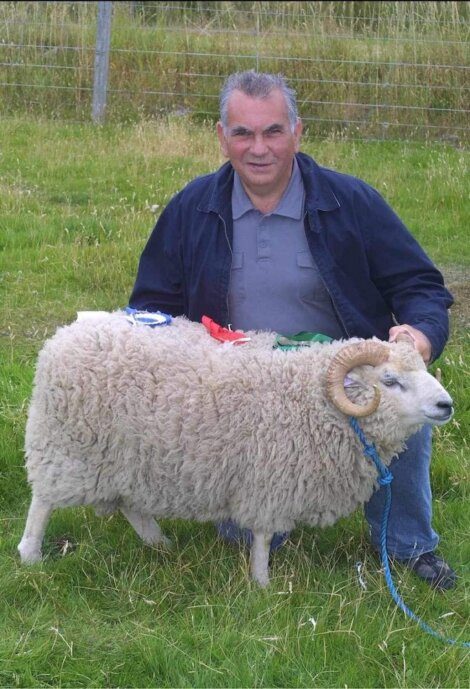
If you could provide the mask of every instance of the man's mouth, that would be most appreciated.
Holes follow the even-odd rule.
[[[249,161],[248,166],[254,169],[259,169],[257,170],[265,169],[271,166],[273,164],[269,163],[262,163],[250,162]]]

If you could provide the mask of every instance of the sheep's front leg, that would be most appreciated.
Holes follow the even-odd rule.
[[[149,545],[155,545],[160,544],[170,548],[172,542],[163,533],[157,522],[151,517],[146,516],[139,512],[124,506],[120,508],[122,513],[130,523],[136,532],[144,542]]]
[[[253,538],[250,555],[250,566],[252,578],[263,588],[269,584],[269,578],[268,567],[269,561],[270,543],[272,538],[272,534],[267,535],[263,532],[253,531]]]
[[[27,564],[32,564],[41,560],[42,556],[41,547],[47,523],[53,507],[48,503],[38,498],[33,495],[32,501],[29,510],[24,533],[18,547],[22,563]]]

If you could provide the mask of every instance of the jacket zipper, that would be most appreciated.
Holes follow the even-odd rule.
[[[233,260],[233,252],[228,236],[226,224],[224,219],[219,213],[218,216],[219,217],[223,224],[225,237],[232,257],[232,262]],[[229,288],[227,291],[226,300],[227,320],[226,327],[228,327],[230,323],[229,324],[230,319],[229,308]],[[230,277],[229,279],[229,286],[230,284]]]

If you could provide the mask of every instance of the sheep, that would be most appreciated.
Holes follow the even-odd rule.
[[[60,327],[39,354],[25,437],[26,468],[33,495],[24,533],[18,548],[23,564],[41,560],[41,545],[48,519],[54,508],[78,505],[93,505],[99,514],[120,510],[146,544],[168,543],[155,518],[181,518],[200,521],[234,520],[254,533],[250,557],[251,577],[263,587],[268,584],[269,545],[273,533],[289,531],[300,523],[326,527],[347,514],[369,499],[377,485],[375,467],[364,457],[362,448],[349,425],[349,415],[359,418],[369,442],[374,442],[385,465],[404,448],[406,439],[426,423],[442,425],[453,415],[452,398],[427,370],[419,354],[409,345],[356,338],[287,351],[274,348],[275,333],[249,331],[250,340],[242,345],[222,344],[211,338],[202,325],[177,316],[170,325],[156,328],[130,324],[121,311]]]

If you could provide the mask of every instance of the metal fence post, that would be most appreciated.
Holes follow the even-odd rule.
[[[111,31],[112,1],[100,1],[98,4],[98,9],[96,43],[94,69],[94,81],[93,92],[92,115],[93,121],[98,124],[102,124],[104,121],[108,80],[109,53]]]

